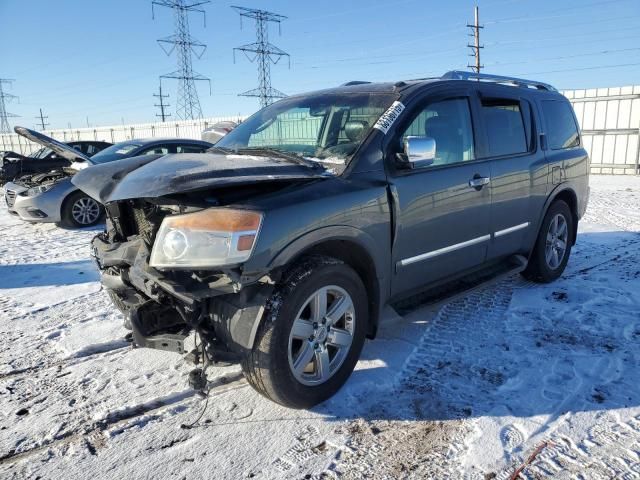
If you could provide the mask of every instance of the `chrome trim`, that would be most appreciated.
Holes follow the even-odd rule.
[[[410,264],[425,260],[444,254],[448,253],[470,246],[490,240],[491,235],[485,235],[464,242],[452,245],[436,250],[398,261],[398,266],[406,266]]]
[[[498,231],[497,231],[493,234],[495,238],[497,238],[514,232],[523,229],[527,228],[530,224],[529,222],[527,222],[517,225]]]

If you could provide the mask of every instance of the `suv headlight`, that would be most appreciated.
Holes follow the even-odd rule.
[[[165,217],[156,236],[149,263],[151,267],[160,268],[181,267],[204,268],[237,264],[245,261],[251,256],[262,221],[263,215],[257,212],[222,208],[212,208],[193,213]]]
[[[30,188],[23,193],[24,196],[31,197],[36,196],[40,194],[44,193],[49,190],[55,185],[53,184],[49,184],[47,185],[42,185],[35,187]]]

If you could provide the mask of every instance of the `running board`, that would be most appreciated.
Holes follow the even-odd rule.
[[[505,278],[523,271],[527,265],[527,260],[524,256],[516,255],[502,262],[477,272],[406,298],[392,304],[392,306],[399,315],[404,315],[415,309],[427,306],[438,306],[467,295],[473,291],[499,282]]]

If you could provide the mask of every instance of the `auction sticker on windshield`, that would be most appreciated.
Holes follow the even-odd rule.
[[[405,108],[404,104],[399,101],[395,101],[384,114],[380,117],[376,123],[373,128],[375,128],[381,131],[386,134],[390,128]]]

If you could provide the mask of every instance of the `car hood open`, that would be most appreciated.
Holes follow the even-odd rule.
[[[153,155],[148,155],[92,166],[77,173],[72,179],[72,183],[91,197],[104,204],[115,201],[139,198],[153,198],[226,186],[272,181],[285,181],[332,177],[334,175],[320,166],[316,168],[294,163],[286,159],[258,156],[213,153],[193,154]]]
[[[81,169],[91,164],[88,156],[85,155],[76,149],[58,141],[41,133],[24,127],[17,126],[13,128],[15,132],[31,141],[48,148],[60,156],[70,161],[72,166],[68,167],[77,170]]]

